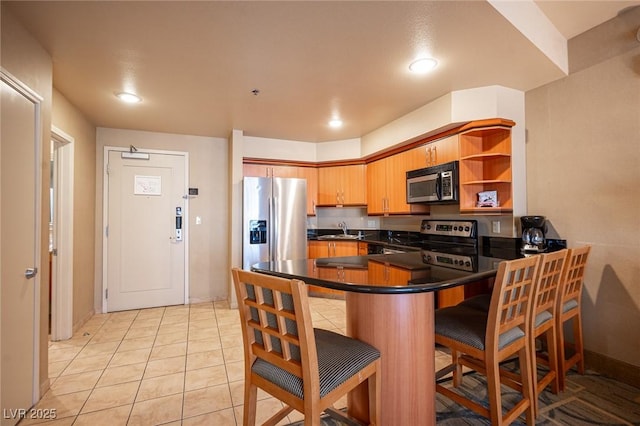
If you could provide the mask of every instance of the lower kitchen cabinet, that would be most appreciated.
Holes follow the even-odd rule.
[[[313,240],[308,242],[308,258],[311,259],[334,257],[357,256],[359,253],[359,244],[365,244],[357,241],[321,241]],[[317,268],[318,276],[319,277],[346,282],[353,280],[353,274],[357,274],[362,272],[362,270],[358,270],[338,268],[323,268]],[[344,292],[311,285],[309,287],[310,293],[325,295],[340,296],[344,296]]]
[[[373,284],[377,283],[387,285],[391,285],[395,284],[400,285],[406,285],[407,281],[412,278],[412,271],[407,269],[396,267],[385,263],[373,262],[369,262],[369,282]]]
[[[308,258],[313,259],[320,258],[333,257],[356,256],[358,255],[358,241],[329,241],[325,240],[323,241],[308,241]]]
[[[436,294],[437,307],[442,308],[456,305],[466,299],[481,294],[490,294],[493,286],[494,278],[483,280],[452,288],[438,291]]]

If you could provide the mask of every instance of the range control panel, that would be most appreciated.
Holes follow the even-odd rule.
[[[475,221],[449,220],[451,221],[441,220],[423,220],[421,224],[421,234],[447,236],[456,237],[475,238],[476,232],[477,222]]]
[[[473,257],[465,255],[461,255],[432,251],[422,250],[422,258],[424,263],[437,266],[442,266],[465,271],[473,272],[475,267]]]

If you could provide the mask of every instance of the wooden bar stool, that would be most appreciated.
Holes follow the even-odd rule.
[[[531,312],[530,328],[532,371],[535,394],[533,398],[536,418],[539,412],[538,396],[550,383],[552,392],[557,394],[559,390],[558,356],[557,345],[556,309],[563,272],[568,258],[568,249],[558,251],[541,255],[541,261],[535,281],[533,292],[533,308]],[[546,356],[536,350],[536,341],[538,337],[542,339],[547,352]],[[538,378],[538,364],[544,365],[549,369],[542,377]]]
[[[571,367],[576,365],[579,373],[584,375],[584,353],[581,314],[581,303],[585,269],[591,247],[584,246],[579,248],[569,249],[567,262],[560,285],[560,292],[556,306],[556,317],[557,341],[559,364],[559,380],[560,390],[564,390],[566,386],[566,374]],[[573,344],[566,341],[564,334],[564,324],[570,320],[572,324],[573,336]],[[566,355],[566,347],[573,347],[573,353],[568,359]]]
[[[510,424],[525,412],[527,424],[531,425],[535,424],[533,382],[531,368],[530,327],[533,287],[541,257],[537,256],[500,262],[488,312],[470,307],[459,305],[435,310],[435,343],[451,348],[452,364],[435,373],[437,379],[453,371],[453,387],[459,387],[462,382],[462,367],[466,366],[486,376],[489,402],[489,409],[440,383],[435,383],[437,392],[489,419],[493,425]],[[521,393],[522,397],[512,409],[503,414],[501,384],[507,385]],[[505,370],[499,363],[515,356],[518,360],[520,371],[518,375]]]
[[[380,412],[380,354],[377,349],[364,342],[326,330],[313,329],[306,285],[302,281],[285,279],[233,268],[232,273],[238,298],[245,354],[245,369],[243,425],[254,425],[256,420],[257,388],[262,389],[284,403],[285,407],[270,418],[264,425],[276,425],[295,409],[304,413],[304,426],[320,426],[320,414],[324,411],[331,411],[332,416],[346,416],[332,407],[335,402],[363,382],[368,382],[369,398],[369,424],[379,426]]]

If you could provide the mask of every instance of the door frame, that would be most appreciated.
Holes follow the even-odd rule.
[[[107,277],[108,265],[108,248],[107,229],[109,221],[108,213],[109,207],[109,185],[108,173],[109,151],[122,152],[133,152],[133,147],[129,148],[114,146],[104,146],[103,157],[103,211],[102,238],[102,312],[107,314],[107,299],[108,281]],[[184,151],[175,151],[140,148],[140,153],[159,154],[182,156],[184,161],[185,185],[185,192],[182,197],[185,201],[183,219],[183,240],[185,253],[184,258],[184,305],[189,304],[189,198],[188,194],[189,182],[189,153]]]
[[[43,149],[42,138],[43,127],[42,122],[42,106],[43,98],[28,86],[9,72],[5,68],[0,66],[0,79],[23,96],[34,105],[34,142],[35,181],[34,196],[35,200],[34,209],[34,266],[39,268],[43,267],[41,250],[42,240],[42,179],[43,167],[41,162]],[[32,403],[35,404],[40,398],[40,339],[41,329],[40,325],[41,309],[41,273],[34,276],[34,290],[33,311],[34,322],[32,340],[33,338],[32,391]],[[1,335],[0,337],[0,348],[1,346]]]
[[[54,149],[56,158],[56,186],[54,190],[54,195],[59,202],[55,205],[54,220],[54,248],[57,252],[52,258],[52,285],[51,340],[56,341],[70,339],[73,334],[73,274],[74,192],[74,138],[53,125],[51,131],[51,138],[54,143],[60,145]]]

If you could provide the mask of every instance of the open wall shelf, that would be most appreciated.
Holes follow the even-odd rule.
[[[511,128],[496,127],[495,128],[479,129],[460,134],[460,170],[459,174],[460,184],[460,209],[461,213],[501,214],[513,211],[511,160]],[[500,207],[477,207],[478,193],[485,191],[496,191]]]

